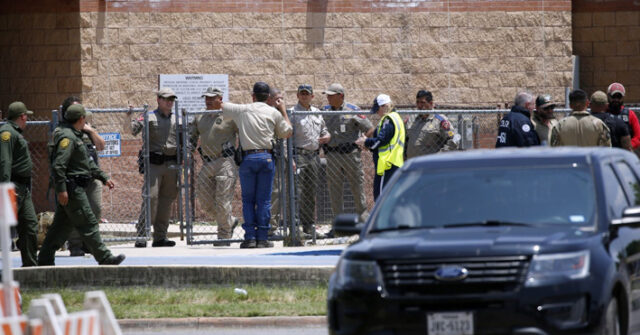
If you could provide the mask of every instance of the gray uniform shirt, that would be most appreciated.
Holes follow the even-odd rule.
[[[175,116],[172,112],[169,116],[165,116],[160,111],[156,110],[152,112],[148,113],[149,127],[149,136],[150,152],[161,153],[168,156],[172,156],[176,155],[176,145],[177,141],[176,136],[176,121]],[[131,121],[131,131],[134,136],[140,133],[144,127],[144,116],[140,115],[138,118]]]
[[[331,135],[331,141],[327,144],[331,147],[335,147],[341,144],[349,143],[353,143],[360,137],[361,133],[365,133],[374,126],[372,124],[367,118],[362,115],[330,115],[325,118],[326,125]],[[345,103],[340,108],[336,109],[329,105],[324,105],[323,110],[334,110],[357,111],[361,109],[357,106],[349,103]]]
[[[319,144],[318,139],[327,135],[328,131],[324,121],[321,115],[293,115],[291,120],[295,130],[293,138],[294,147],[314,151],[319,149]],[[294,108],[294,111],[310,111],[319,112],[318,108],[311,106],[309,110],[298,103]]]
[[[236,135],[238,132],[238,128],[234,121],[219,114],[204,114],[196,116],[191,126],[191,142],[195,147],[199,136],[200,140],[202,153],[207,156],[220,156],[222,152],[224,143],[229,142],[231,146],[235,146],[236,140]]]

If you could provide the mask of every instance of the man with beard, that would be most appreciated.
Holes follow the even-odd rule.
[[[537,96],[536,103],[536,108],[533,114],[534,114],[531,121],[542,145],[549,145],[551,137],[552,128],[556,126],[558,122],[554,115],[554,109],[557,105],[552,100],[551,96],[547,94]]]
[[[609,105],[608,112],[614,116],[623,120],[627,126],[631,139],[631,143],[634,150],[640,149],[640,124],[636,115],[635,112],[624,106],[624,97],[626,92],[624,87],[621,83],[614,82],[607,88],[607,93]]]
[[[632,151],[631,140],[627,126],[621,119],[614,116],[607,112],[607,106],[608,102],[607,95],[602,91],[597,91],[592,94],[590,101],[591,114],[600,119],[606,124],[609,129],[611,137],[612,147],[617,147]]]

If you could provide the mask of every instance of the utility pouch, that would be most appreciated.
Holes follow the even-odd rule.
[[[236,149],[233,158],[234,156],[234,160],[237,166],[239,166],[241,165],[243,160],[243,156],[242,147],[239,145],[237,149]]]
[[[164,163],[164,155],[160,153],[152,152],[151,151],[149,158],[150,163],[156,165],[160,165]]]

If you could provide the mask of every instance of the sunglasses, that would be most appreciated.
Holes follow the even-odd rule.
[[[618,99],[622,99],[623,95],[622,97],[622,94],[618,93],[614,93],[616,94],[611,95],[611,98]]]

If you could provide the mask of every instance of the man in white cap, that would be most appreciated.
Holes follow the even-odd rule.
[[[624,97],[626,93],[624,86],[620,83],[615,82],[610,84],[607,90],[608,101],[609,103],[608,112],[614,116],[623,120],[627,126],[631,137],[631,143],[634,150],[638,150],[640,147],[640,125],[636,113],[632,110],[624,106]]]
[[[373,158],[376,168],[376,174],[374,177],[373,192],[374,200],[377,200],[382,190],[397,169],[403,166],[404,162],[404,151],[406,134],[403,120],[397,112],[389,96],[385,94],[379,94],[373,102],[371,113],[377,113],[381,118],[372,138],[361,137],[355,142],[360,146],[368,147],[373,153]]]
[[[175,116],[172,112],[173,104],[177,97],[173,89],[164,87],[156,92],[158,108],[148,113],[150,165],[147,170],[150,175],[150,183],[149,187],[151,223],[154,229],[152,247],[175,247],[175,241],[167,240],[167,233],[172,204],[178,193],[177,179],[178,181],[177,156],[176,145],[177,141],[176,132],[176,121]],[[145,210],[145,202],[143,201],[142,208],[136,228],[137,228],[138,239],[135,243],[135,247],[142,248],[146,247],[145,228],[146,215]],[[144,116],[140,115],[130,121],[130,129],[134,136],[140,133],[144,127]],[[145,191],[145,185],[143,185],[143,194]],[[128,113],[129,119],[132,113]]]
[[[325,119],[328,130],[331,135],[330,141],[323,146],[327,163],[327,180],[332,212],[336,215],[344,212],[344,181],[348,181],[353,198],[355,210],[362,221],[366,221],[368,214],[366,203],[366,196],[363,189],[364,179],[364,172],[361,159],[361,151],[355,143],[362,133],[369,137],[373,134],[374,128],[371,122],[363,115],[344,114],[326,116]],[[342,85],[338,83],[333,83],[323,92],[327,97],[328,104],[322,108],[326,111],[361,111],[357,105],[345,102],[345,91]],[[331,231],[327,237],[332,237]]]

